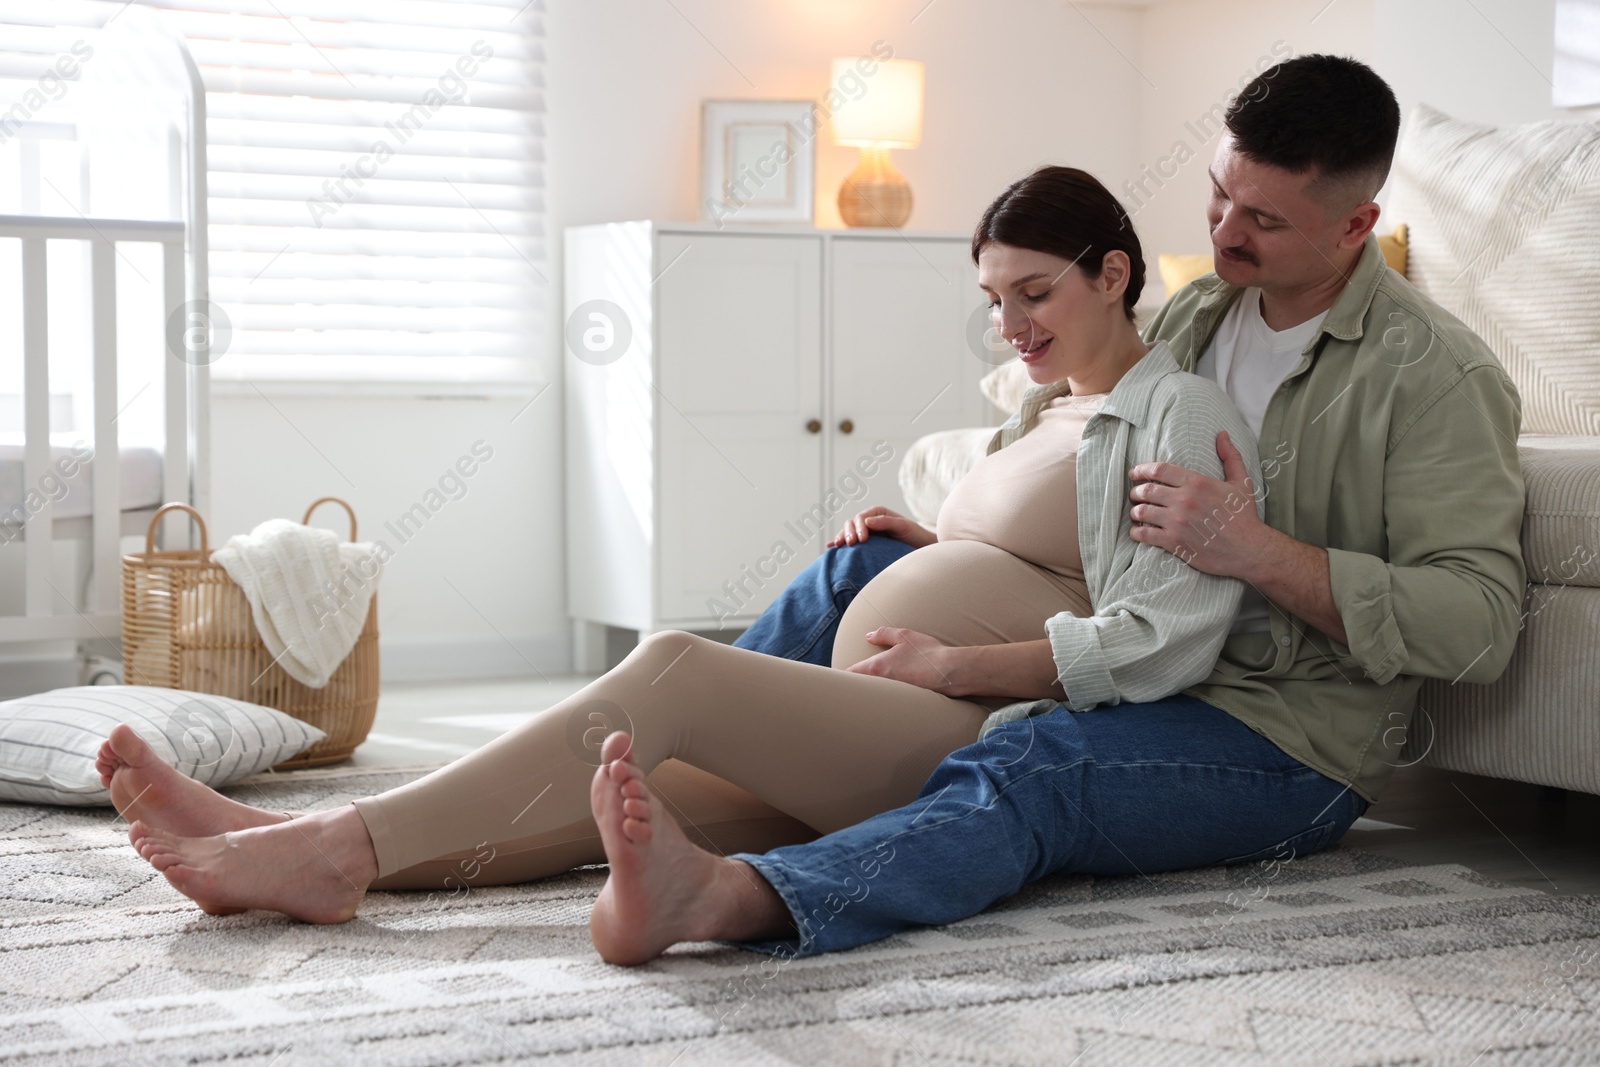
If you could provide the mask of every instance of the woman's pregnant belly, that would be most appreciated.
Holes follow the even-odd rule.
[[[949,645],[984,645],[1037,640],[1047,637],[1044,620],[1065,610],[1084,617],[1092,613],[1084,583],[1033,565],[987,542],[968,540],[941,541],[904,555],[871,580],[853,599],[840,621],[833,648],[832,667],[844,669],[884,650],[866,641],[865,634],[883,625],[902,627],[926,633]],[[974,701],[999,706],[1016,698]]]

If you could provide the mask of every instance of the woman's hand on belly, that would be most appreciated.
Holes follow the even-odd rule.
[[[947,695],[958,695],[950,691],[952,680],[949,675],[949,655],[954,649],[930,635],[906,628],[883,626],[866,634],[865,638],[870,644],[886,649],[846,668],[849,672],[891,678]]]
[[[981,696],[1015,696],[1023,698],[1061,698],[1065,695],[1058,679],[1049,639],[996,645],[950,646],[929,635],[911,629],[883,626],[865,635],[868,643],[886,649],[847,668],[850,672],[892,678],[952,697]]]

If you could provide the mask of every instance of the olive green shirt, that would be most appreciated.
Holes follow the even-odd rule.
[[[1238,717],[1297,759],[1374,801],[1400,758],[1423,678],[1439,678],[1455,685],[1494,681],[1507,666],[1520,626],[1526,576],[1519,541],[1525,498],[1517,451],[1521,402],[1511,381],[1483,340],[1388,267],[1370,235],[1350,279],[1265,411],[1259,443],[1266,521],[1278,531],[1328,551],[1332,595],[1350,642],[1348,648],[1273,605],[1270,632],[1232,634],[1207,680],[1185,691]],[[1181,367],[1192,370],[1240,290],[1210,273],[1175,293],[1145,330],[1146,341],[1166,340]]]

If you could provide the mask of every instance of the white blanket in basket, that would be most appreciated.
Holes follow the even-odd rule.
[[[306,526],[282,518],[261,523],[249,535],[235,535],[212,557],[241,588],[250,602],[253,620],[269,652],[292,677],[313,689],[323,687],[352,649],[362,629],[381,574],[382,560],[374,543],[341,543],[332,531]]]

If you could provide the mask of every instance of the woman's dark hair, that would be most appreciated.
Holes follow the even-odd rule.
[[[1119,250],[1127,254],[1130,264],[1128,283],[1123,296],[1124,311],[1130,321],[1145,280],[1145,263],[1137,236],[1124,206],[1096,179],[1081,169],[1044,165],[1005,189],[986,209],[972,237],[971,254],[975,264],[983,247],[992,241],[1019,248],[1047,253],[1074,262],[1091,279],[1099,277],[1106,252]]]

